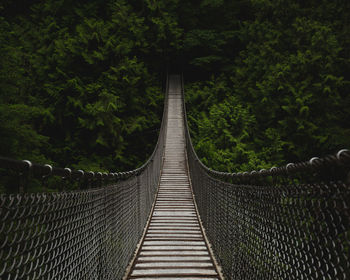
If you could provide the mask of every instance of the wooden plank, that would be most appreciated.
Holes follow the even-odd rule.
[[[180,211],[164,211],[156,210],[158,211],[154,211],[153,215],[156,216],[175,216],[173,215],[180,216],[189,216],[196,217],[196,213],[194,211],[190,212]]]
[[[212,275],[216,277],[217,273],[214,269],[196,268],[168,268],[148,269],[136,269],[136,268],[132,271],[131,276],[148,275],[164,276],[169,275],[175,275],[179,276],[184,275],[190,275],[205,276]]]
[[[176,262],[167,262],[157,261],[155,262],[146,262],[136,263],[135,268],[149,268],[147,269],[153,268],[151,269],[160,268],[208,268],[212,269],[214,265],[210,262],[193,262],[189,261],[183,262],[178,261]]]
[[[154,246],[168,246],[172,245],[176,246],[181,245],[190,246],[205,246],[205,242],[203,241],[146,241],[142,244],[145,246],[149,245],[149,246],[153,245]]]
[[[149,229],[152,230],[182,230],[180,231],[187,230],[200,230],[200,226],[198,225],[188,226],[190,225],[182,226],[170,225],[154,226],[150,225]]]
[[[193,234],[189,233],[187,234],[181,233],[183,234],[177,234],[172,232],[166,233],[163,232],[163,233],[154,234],[150,233],[146,234],[146,238],[160,237],[165,238],[169,238],[173,237],[178,238],[190,238],[197,237],[201,238],[203,237],[202,234]]]
[[[165,251],[174,250],[182,250],[186,251],[191,250],[207,250],[206,246],[187,245],[180,246],[174,245],[159,245],[161,246],[151,245],[149,246],[143,245],[141,249],[142,251],[146,251],[146,250],[150,251],[150,250],[154,251],[157,250],[162,251],[167,250]]]
[[[189,277],[185,276],[179,277],[164,277],[166,278],[160,277],[153,278],[151,277],[142,277],[138,276],[140,277],[134,277],[131,279],[140,280],[217,280],[219,279],[215,277],[211,278],[201,276],[199,277]]]
[[[194,261],[211,261],[209,255],[207,256],[164,256],[156,256],[158,257],[150,256],[144,257],[140,256],[138,259],[139,262],[147,262],[149,261],[156,262],[175,261],[180,262],[178,261],[184,262],[189,261],[193,262]]]
[[[164,229],[156,230],[152,229],[147,232],[149,234],[155,233],[162,234],[170,233],[175,234],[202,234],[200,230],[200,228],[196,229],[175,229],[177,230],[169,229],[170,230]]]
[[[157,219],[159,220],[154,220],[149,224],[154,225],[168,225],[166,226],[173,224],[181,224],[185,226],[198,225],[198,223],[194,220],[187,220],[173,219],[169,220],[161,219]]]
[[[182,250],[174,250],[172,251],[142,251],[140,252],[140,256],[209,256],[209,254],[207,250],[190,251]]]

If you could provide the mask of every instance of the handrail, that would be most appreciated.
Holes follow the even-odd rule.
[[[320,158],[314,157],[307,161],[296,163],[290,163],[281,167],[273,167],[268,170],[232,173],[216,171],[211,169],[201,162],[193,147],[186,116],[186,107],[184,102],[186,144],[189,172],[198,210],[208,238],[226,279],[242,280],[247,279],[257,280],[264,279],[274,280],[287,279],[324,279],[341,280],[350,279],[350,259],[348,250],[350,246],[350,152],[344,148],[336,154]],[[182,94],[184,98],[184,86]]]

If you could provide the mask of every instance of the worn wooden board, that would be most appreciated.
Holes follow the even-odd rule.
[[[206,276],[217,275],[216,271],[214,269],[200,268],[158,268],[150,269],[152,268],[144,269],[136,269],[136,268],[132,271],[131,276],[148,275],[159,276],[174,275],[179,276],[183,275],[188,276],[192,275],[199,276]]]
[[[131,279],[140,280],[174,280],[218,280],[218,278],[214,277],[213,278],[201,277],[188,277],[183,276],[181,277],[158,277],[154,278],[150,277],[134,277]]]

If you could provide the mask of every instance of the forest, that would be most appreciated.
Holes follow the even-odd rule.
[[[293,0],[197,0],[193,1],[173,0],[89,0],[47,0],[43,1],[3,0],[0,6],[0,155],[17,159],[27,159],[38,163],[96,171],[123,171],[139,167],[151,154],[157,140],[162,115],[164,81],[167,67],[181,69],[185,78],[185,90],[189,124],[196,151],[205,164],[216,170],[234,172],[265,168],[308,159],[313,156],[323,156],[350,146],[350,2],[346,0],[311,0],[307,1]]]

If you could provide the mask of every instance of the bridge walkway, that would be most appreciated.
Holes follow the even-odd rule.
[[[188,174],[185,152],[185,145],[181,83],[181,77],[173,74],[169,79],[168,114],[168,118],[164,159],[159,188],[152,215],[146,233],[126,279],[155,279],[159,280],[190,279],[221,279],[214,261],[204,237],[202,228],[199,222],[198,215],[194,202]]]

